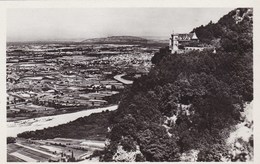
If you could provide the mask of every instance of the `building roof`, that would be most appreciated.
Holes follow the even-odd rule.
[[[194,40],[198,40],[198,38],[195,32],[191,33],[186,33],[172,34],[172,35],[176,36],[177,35],[178,36],[178,40],[181,41],[187,41]]]
[[[195,33],[187,33],[183,34],[177,34],[178,36],[179,41],[183,41],[196,40],[198,39]]]

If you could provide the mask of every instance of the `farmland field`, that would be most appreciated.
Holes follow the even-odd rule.
[[[25,161],[15,156],[8,154],[7,155],[7,161],[10,162],[25,162]]]

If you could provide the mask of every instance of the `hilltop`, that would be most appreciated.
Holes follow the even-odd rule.
[[[95,44],[151,44],[162,43],[162,42],[149,39],[146,39],[142,37],[130,36],[108,36],[110,37],[97,38],[87,39],[83,41],[82,42],[82,43]]]
[[[229,12],[229,13],[225,15],[216,23],[212,23],[212,21],[209,22],[206,26],[202,25],[200,27],[194,28],[192,32],[196,32],[197,36],[201,42],[211,44],[217,47],[217,48],[221,47],[226,49],[227,51],[227,48],[231,50],[237,49],[237,45],[241,44],[247,48],[248,46],[252,46],[252,40],[253,36],[252,32],[253,24],[253,9],[249,8],[239,8]],[[226,45],[230,45],[230,47],[224,46]],[[233,42],[233,44],[229,43]]]

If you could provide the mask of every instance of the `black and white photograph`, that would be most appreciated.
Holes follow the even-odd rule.
[[[254,162],[254,128],[253,105],[254,101],[253,54],[253,37],[254,7],[121,7],[43,8],[6,8],[6,90],[5,94],[6,108],[6,162],[116,162]]]

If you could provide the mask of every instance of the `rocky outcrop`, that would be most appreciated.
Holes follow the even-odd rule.
[[[235,131],[231,132],[229,137],[227,140],[227,144],[230,148],[229,153],[230,154],[229,159],[226,160],[229,161],[252,161],[253,159],[253,118],[252,114],[253,106],[253,100],[251,103],[247,103],[244,112],[241,112],[241,117],[244,121],[235,126]]]

